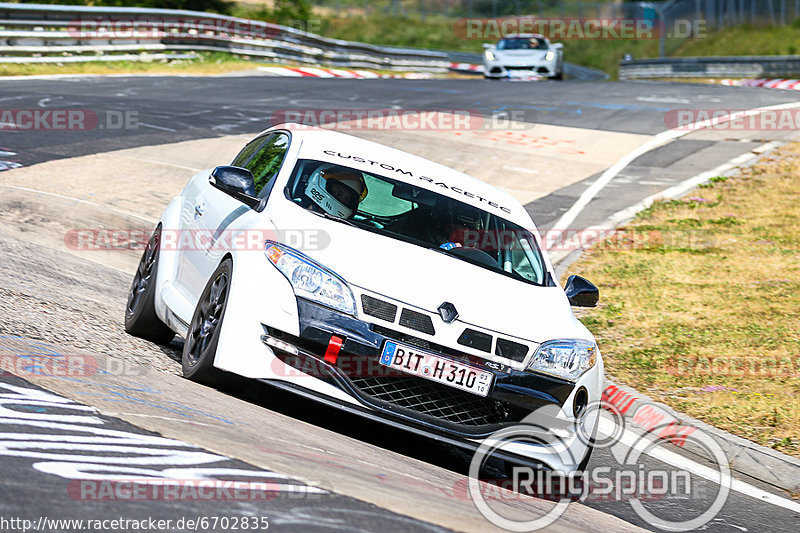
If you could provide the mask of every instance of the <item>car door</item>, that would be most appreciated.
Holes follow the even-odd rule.
[[[189,214],[189,226],[194,234],[194,247],[186,252],[184,279],[188,290],[197,300],[208,279],[224,256],[238,242],[233,239],[235,232],[231,227],[241,228],[241,224],[234,224],[241,217],[250,213],[255,214],[249,207],[214,187],[207,180],[199,187],[197,195],[188,202],[187,209],[192,210]],[[260,136],[247,144],[230,165],[248,169],[253,175],[255,183],[255,195],[261,198],[268,197],[285,157],[290,141],[289,135],[282,132],[272,132]]]

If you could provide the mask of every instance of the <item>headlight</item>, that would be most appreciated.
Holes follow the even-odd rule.
[[[546,53],[545,58],[546,61],[551,61],[555,59],[556,55],[554,51],[550,50]]]
[[[595,343],[583,340],[572,339],[574,340],[558,340],[548,341],[539,346],[528,366],[529,370],[551,375],[572,381],[576,380],[596,364],[597,347]]]
[[[490,61],[494,61],[496,58],[495,54],[490,50],[486,49],[484,53],[486,60]]]
[[[345,281],[331,271],[318,264],[297,251],[282,245],[267,240],[265,253],[267,257],[290,282],[296,295],[355,316],[355,302],[351,291]]]

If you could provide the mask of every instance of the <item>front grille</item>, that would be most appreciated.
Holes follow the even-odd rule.
[[[495,353],[499,356],[513,360],[521,363],[525,358],[528,352],[528,346],[506,339],[498,338]]]
[[[463,332],[457,340],[458,344],[488,353],[491,352],[491,347],[492,339],[491,335],[467,328]]]
[[[363,310],[365,314],[390,322],[394,322],[398,307],[395,305],[362,293],[361,299]]]
[[[435,335],[435,331],[432,320],[430,316],[410,309],[404,308],[401,313],[399,324],[406,327],[431,335]]]
[[[380,402],[384,402],[447,422],[464,426],[478,426],[501,423],[524,415],[518,408],[502,402],[477,396],[473,394],[416,377],[369,377],[351,378],[351,382],[364,394]]]
[[[536,69],[536,67],[532,66],[505,66],[506,70],[521,71],[531,71]]]

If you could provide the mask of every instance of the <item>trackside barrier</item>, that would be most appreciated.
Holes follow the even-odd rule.
[[[182,10],[0,3],[0,56],[21,58],[16,62],[24,62],[23,58],[46,54],[84,54],[95,55],[137,51],[146,52],[176,52],[219,51],[277,61],[291,61],[309,64],[326,64],[345,67],[437,72],[447,72],[451,62],[445,52],[388,47],[331,39],[285,26],[221,15]]]
[[[143,60],[152,60],[151,54],[159,54],[158,59],[181,59],[194,52],[225,52],[275,62],[292,62],[319,66],[324,65],[346,68],[366,68],[413,72],[444,72],[452,70],[482,75],[482,56],[478,54],[380,46],[327,38],[293,28],[264,22],[221,15],[183,10],[59,5],[18,4],[0,2],[0,56],[5,63],[58,62],[41,57],[75,57],[62,62],[113,60],[114,54],[126,54],[126,60],[137,59],[130,54],[141,53]],[[577,79],[607,79],[605,72],[566,63],[565,70],[567,76]],[[132,27],[137,28],[141,34],[134,34]]]
[[[662,58],[622,61],[619,65],[619,79],[675,78],[791,78],[800,75],[800,55],[790,56],[741,56],[717,57]]]

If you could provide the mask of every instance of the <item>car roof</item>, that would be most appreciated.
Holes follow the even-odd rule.
[[[541,34],[525,33],[520,33],[518,34],[508,34],[503,37],[503,39],[512,38],[535,38],[543,40],[547,40],[547,38]]]
[[[509,193],[480,180],[441,164],[388,146],[334,130],[290,123],[275,126],[266,131],[288,130],[293,138],[293,143],[300,139],[301,143],[298,158],[327,161],[401,181],[450,197],[500,216],[527,228],[533,228],[532,221],[522,205]]]

